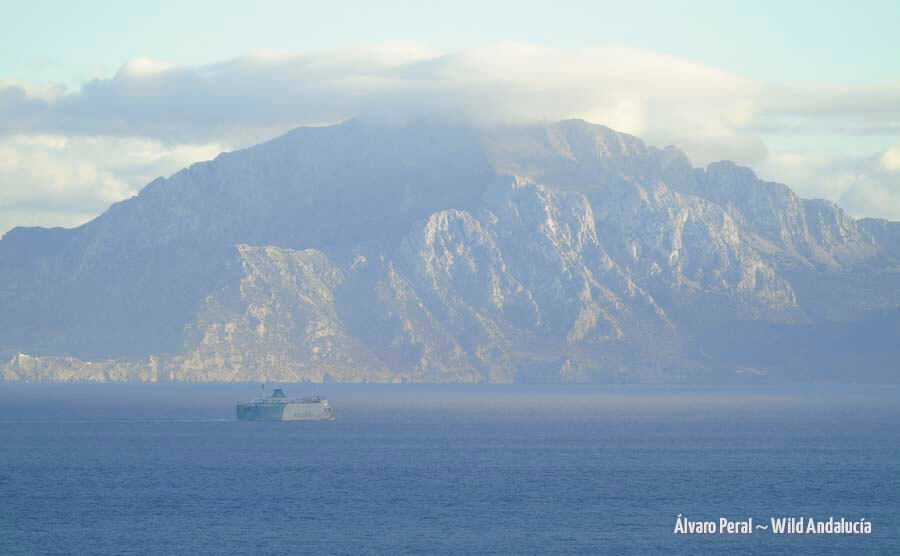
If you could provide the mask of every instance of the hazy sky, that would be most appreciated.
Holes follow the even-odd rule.
[[[853,214],[900,219],[900,2],[891,2],[562,2],[377,2],[169,2],[158,5],[108,2],[48,3],[0,2],[0,167],[0,234],[15,225],[76,225],[98,214],[110,203],[135,194],[147,181],[224,151],[261,141],[296,125],[331,122],[358,115],[394,120],[423,115],[482,123],[581,117],[638,135],[654,145],[676,144],[699,166],[724,157],[748,165],[763,177],[788,183],[804,196],[830,198]]]

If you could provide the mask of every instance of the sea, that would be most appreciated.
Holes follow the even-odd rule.
[[[0,383],[0,555],[96,555],[255,554],[513,555],[784,554],[799,555],[900,554],[900,387],[848,384],[736,386],[583,385],[169,384],[46,384]],[[234,404],[263,395],[276,386],[295,396],[317,393],[330,399],[338,418],[331,422],[268,423],[236,421]],[[772,533],[772,518],[870,523],[870,533]],[[677,532],[677,521],[715,523],[716,530],[698,534]],[[720,520],[743,522],[753,518],[751,533],[719,532]]]

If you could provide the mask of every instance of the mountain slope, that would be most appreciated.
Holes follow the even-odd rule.
[[[301,128],[257,147],[227,154],[151,183],[138,194],[77,229],[15,228],[0,241],[0,355],[9,360],[2,370],[8,379],[252,380],[423,381],[443,382],[728,380],[749,374],[807,378],[819,355],[853,347],[849,327],[841,344],[839,323],[869,323],[900,311],[900,224],[877,220],[855,220],[827,201],[800,199],[785,185],[761,181],[749,170],[724,161],[696,170],[678,149],[647,147],[637,138],[577,120],[545,125],[467,129],[417,125],[389,127],[354,121],[325,128]],[[777,337],[803,330],[811,337],[805,358],[783,357],[761,362],[753,354],[779,344]],[[837,368],[828,377],[897,379],[882,343],[874,343],[871,369]],[[818,327],[828,327],[828,346],[814,347]]]

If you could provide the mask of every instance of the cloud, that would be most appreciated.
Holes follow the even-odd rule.
[[[866,85],[838,85],[821,83],[798,85],[771,85],[766,87],[758,102],[758,118],[746,127],[746,131],[773,133],[832,133],[858,136],[896,134],[900,131],[900,82],[878,86]]]
[[[885,151],[880,158],[879,163],[882,169],[887,172],[896,172],[900,173],[900,145],[894,146]]]
[[[768,136],[805,134],[813,140],[823,135],[882,135],[900,132],[900,84],[880,87],[824,84],[765,84],[682,58],[625,47],[557,49],[521,43],[506,43],[455,52],[438,52],[416,44],[388,43],[369,48],[296,54],[266,51],[207,65],[179,66],[144,58],[127,61],[115,75],[86,81],[77,91],[58,86],[38,87],[8,81],[0,82],[0,213],[5,214],[0,230],[17,214],[58,214],[60,221],[71,222],[70,214],[95,214],[111,202],[133,194],[148,181],[223,150],[256,144],[298,125],[319,125],[356,117],[394,123],[423,118],[478,125],[527,122],[579,117],[640,136],[651,144],[680,146],[698,166],[724,158],[755,167],[774,179],[796,186],[805,197],[826,197],[845,204],[854,214],[878,214],[900,219],[894,173],[900,164],[900,149],[886,150],[876,160],[774,151],[767,146]]]
[[[746,122],[759,87],[753,82],[692,61],[651,52],[617,47],[563,50],[511,42],[485,48],[441,54],[415,45],[393,44],[372,49],[301,54],[262,53],[199,67],[178,67],[147,59],[130,60],[113,77],[86,82],[79,91],[37,96],[19,85],[0,90],[0,132],[140,136],[175,142],[250,141],[277,129],[360,117],[399,122],[417,118],[437,118],[479,125],[583,117],[627,132],[664,139],[680,128],[715,135],[717,144],[732,139],[731,129]],[[752,145],[750,159],[758,155],[757,145]],[[740,150],[743,140],[735,140],[733,150]]]
[[[802,198],[825,198],[838,204],[854,217],[876,217],[900,221],[900,149],[900,145],[895,145],[880,153],[859,157],[801,153],[776,153],[760,166],[760,175],[765,178],[788,183]]]
[[[152,139],[61,135],[57,134],[16,135],[0,138],[0,235],[16,225],[73,226],[83,223],[103,211],[112,203],[134,195],[142,185],[161,175],[168,175],[193,162],[211,158],[226,149],[219,144],[196,145],[170,145]]]
[[[853,178],[841,195],[837,202],[851,214],[857,216],[879,217],[894,220],[900,220],[900,145],[894,145],[882,153],[860,161],[855,166],[856,172],[852,172]]]
[[[759,134],[792,133],[886,134],[900,131],[900,84],[881,86],[855,86],[828,84],[764,84],[689,60],[654,52],[615,46],[577,49],[555,49],[523,43],[503,43],[481,48],[442,53],[412,43],[390,43],[363,49],[296,54],[261,51],[247,56],[200,66],[176,66],[145,58],[129,60],[113,77],[92,79],[75,92],[56,87],[38,89],[11,82],[0,82],[0,134],[49,133],[151,137],[168,143],[251,142],[294,126],[340,121],[355,116],[401,122],[413,118],[438,118],[474,124],[508,123],[581,117],[658,142],[680,143],[702,164],[725,155],[742,163],[753,163],[768,155]]]

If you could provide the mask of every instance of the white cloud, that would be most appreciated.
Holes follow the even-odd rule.
[[[803,198],[825,198],[838,204],[854,217],[877,217],[900,221],[900,166],[895,166],[900,147],[893,146],[880,153],[861,157],[842,156],[838,157],[822,154],[794,153],[775,153],[760,166],[760,175],[764,178],[787,183]]]
[[[856,165],[857,171],[853,179],[842,193],[837,202],[854,216],[880,217],[892,220],[900,220],[900,146],[892,146],[885,151],[861,161]]]
[[[522,43],[508,43],[442,54],[416,44],[390,43],[366,49],[297,54],[262,51],[240,58],[199,66],[176,66],[144,58],[129,60],[113,77],[88,80],[78,92],[58,87],[35,88],[0,81],[0,132],[141,136],[172,142],[201,143],[259,136],[260,132],[312,123],[333,122],[356,116],[397,120],[425,117],[462,120],[468,123],[516,122],[580,117],[658,141],[675,139],[698,144],[698,163],[718,150],[745,156],[749,162],[766,155],[759,143],[759,133],[886,133],[900,131],[900,85],[871,86],[764,84],[683,58],[623,47],[556,49]]]
[[[689,129],[702,134],[709,130],[719,143],[732,139],[732,130],[749,119],[759,87],[752,81],[688,60],[646,51],[616,47],[563,50],[518,43],[507,43],[479,49],[440,54],[415,45],[391,44],[372,49],[304,54],[262,53],[199,67],[174,67],[147,59],[131,60],[113,78],[87,81],[79,92],[61,93],[52,98],[35,98],[25,89],[10,86],[0,94],[0,117],[9,133],[52,133],[154,137],[162,141],[201,142],[258,138],[259,130],[285,129],[297,125],[338,121],[357,116],[397,122],[414,118],[442,118],[477,124],[505,123],[583,117],[626,132],[664,139],[678,135],[672,131]],[[740,150],[742,139],[731,150]]]
[[[682,58],[622,47],[554,49],[518,42],[442,54],[416,44],[391,43],[365,49],[298,54],[262,51],[243,57],[195,67],[177,66],[142,58],[129,61],[112,77],[89,80],[76,92],[60,87],[34,87],[0,81],[0,213],[29,210],[36,214],[91,214],[133,193],[153,178],[223,150],[258,143],[298,125],[322,124],[358,117],[394,122],[426,117],[474,124],[513,123],[579,117],[643,137],[649,144],[680,146],[698,166],[724,158],[755,167],[768,177],[796,186],[804,197],[826,197],[845,204],[854,214],[878,214],[900,219],[900,211],[894,209],[895,176],[900,166],[900,146],[883,152],[876,165],[826,156],[773,150],[766,146],[766,136],[801,134],[814,140],[818,134],[867,135],[900,132],[900,87],[763,84]]]
[[[119,76],[124,79],[135,78],[139,78],[153,76],[162,73],[172,68],[169,64],[146,58],[135,58],[125,63],[119,71]]]
[[[896,146],[893,146],[886,150],[880,159],[880,164],[883,169],[888,172],[900,172],[900,145]]]
[[[15,135],[0,139],[0,234],[17,225],[71,226],[80,224],[103,211],[112,203],[136,194],[140,187],[160,175],[168,175],[193,162],[211,158],[227,148],[220,145],[169,145],[150,139],[41,134],[37,135]]]
[[[883,180],[864,175],[859,177],[840,197],[838,204],[844,208],[852,215],[858,217],[867,217],[884,218],[890,220],[900,220],[900,182],[896,180]]]

